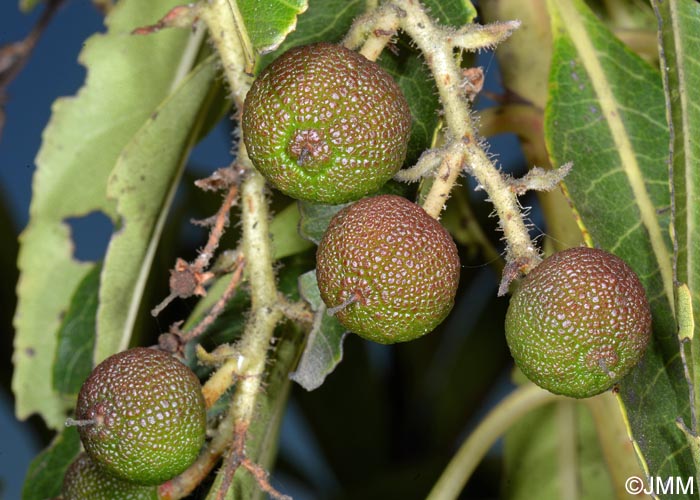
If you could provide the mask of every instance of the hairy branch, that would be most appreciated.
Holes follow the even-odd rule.
[[[428,16],[423,6],[414,0],[394,0],[379,8],[376,12],[358,19],[346,39],[346,46],[358,46],[362,38],[382,28],[381,23],[394,23],[398,20],[400,28],[407,33],[423,54],[434,78],[443,108],[448,141],[433,183],[422,207],[432,216],[438,218],[463,169],[475,177],[493,204],[506,240],[506,259],[509,264],[498,293],[505,293],[510,282],[521,273],[527,273],[541,261],[541,256],[530,238],[518,200],[507,179],[493,163],[484,150],[471,115],[469,98],[463,88],[463,74],[454,57],[455,46],[467,50],[477,50],[494,45],[506,38],[520,23],[516,21],[486,27],[470,26],[458,31],[441,26]],[[424,164],[407,175],[422,172]],[[428,156],[425,162],[432,163],[433,159]]]

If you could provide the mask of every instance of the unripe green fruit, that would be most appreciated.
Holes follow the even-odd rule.
[[[505,329],[507,342],[516,364],[529,379],[553,393],[578,398],[593,396],[609,389],[635,366],[643,356],[651,336],[651,313],[643,286],[634,272],[623,260],[603,250],[581,247],[558,252],[546,259],[527,275],[511,299],[506,317]]]
[[[111,356],[98,365],[84,383],[79,393],[76,412],[81,440],[87,453],[102,467],[119,478],[141,484],[159,484],[179,474],[194,462],[205,439],[206,425],[206,410],[199,380],[189,368],[168,354],[154,349],[134,348]]]
[[[364,338],[386,344],[411,340],[430,332],[447,316],[453,306],[460,275],[460,262],[456,246],[449,233],[419,206],[402,197],[391,195],[382,195],[363,199],[344,209],[334,216],[317,249],[317,279],[323,301],[330,308],[338,308],[337,317],[346,328]]]
[[[243,138],[250,158],[255,166],[270,183],[284,193],[297,199],[321,203],[338,204],[358,199],[378,189],[400,169],[405,158],[411,125],[411,115],[406,99],[389,74],[378,65],[359,54],[340,45],[317,43],[291,49],[268,66],[256,79],[246,97],[242,119]]]
[[[105,471],[94,463],[87,454],[81,453],[69,467],[65,473],[61,496],[62,500],[158,500],[157,486],[146,486],[134,484],[115,477]]]

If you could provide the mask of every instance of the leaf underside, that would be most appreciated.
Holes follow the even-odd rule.
[[[691,367],[697,367],[700,362],[700,335],[697,331],[700,326],[700,248],[692,241],[700,232],[700,143],[700,61],[700,5],[696,2],[666,2],[654,1],[654,5],[657,15],[661,37],[661,60],[667,104],[667,111],[671,134],[671,149],[672,213],[675,242],[675,281],[687,285],[690,292],[695,329],[691,344],[692,360]],[[700,405],[700,371],[696,368],[692,370],[696,413]]]
[[[94,360],[98,363],[109,356],[128,347],[134,325],[141,306],[143,291],[166,217],[191,147],[203,124],[207,100],[211,95],[216,69],[213,58],[208,58],[199,64],[152,113],[119,155],[107,184],[107,197],[116,200],[120,229],[111,239],[105,259],[101,279],[96,342]]]
[[[325,379],[336,367],[342,361],[343,351],[343,340],[346,334],[346,330],[335,317],[328,315],[326,307],[321,298],[317,283],[315,271],[309,271],[299,277],[299,288],[302,296],[315,312],[313,326],[308,336],[306,346],[295,372],[290,373],[290,378],[309,391],[316,389],[322,385]]]
[[[580,402],[571,400],[552,404],[533,411],[515,424],[509,431],[505,440],[505,475],[508,479],[504,486],[504,498],[511,500],[532,498],[532,485],[537,484],[537,498],[542,500],[549,499],[569,498],[591,499],[614,498],[613,486],[598,444],[595,426],[584,405]]]
[[[42,145],[37,156],[29,223],[22,235],[18,263],[21,274],[18,286],[18,306],[15,317],[15,367],[13,383],[18,418],[23,419],[34,413],[40,414],[50,428],[58,428],[63,424],[65,405],[50,385],[58,327],[75,288],[91,268],[91,264],[77,262],[73,257],[73,245],[65,218],[83,216],[94,211],[102,211],[117,225],[116,205],[106,197],[108,179],[121,151],[168,93],[187,36],[186,32],[167,30],[150,37],[131,36],[130,31],[135,27],[151,23],[176,4],[174,0],[155,0],[151,2],[120,1],[106,19],[109,33],[95,35],[87,40],[79,60],[87,69],[87,81],[76,97],[59,99],[54,105],[52,117],[44,133]]]
[[[672,246],[668,231],[670,220],[670,203],[667,166],[669,133],[666,120],[662,85],[659,73],[631,52],[606,29],[580,0],[549,2],[554,38],[554,48],[550,78],[551,93],[546,113],[546,141],[554,165],[573,160],[574,167],[566,183],[575,204],[596,245],[620,256],[636,271],[644,285],[652,308],[653,322],[652,342],[643,360],[620,384],[620,394],[626,410],[631,433],[641,451],[650,475],[688,477],[694,474],[690,452],[675,422],[678,417],[686,417],[688,412],[688,394],[680,361],[673,310]]]

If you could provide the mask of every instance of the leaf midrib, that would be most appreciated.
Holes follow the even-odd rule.
[[[568,31],[585,69],[589,73],[593,88],[601,107],[601,111],[608,125],[621,162],[621,167],[627,178],[634,194],[636,203],[640,212],[642,223],[649,233],[651,246],[656,258],[663,283],[664,291],[671,309],[674,310],[673,274],[671,256],[664,242],[663,234],[656,215],[656,210],[644,183],[643,175],[621,117],[623,113],[614,96],[604,70],[597,57],[595,48],[571,0],[561,0],[556,2],[562,21],[562,27]]]

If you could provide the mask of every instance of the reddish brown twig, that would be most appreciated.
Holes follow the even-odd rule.
[[[208,178],[196,181],[195,185],[204,190],[228,190],[223,202],[215,216],[207,220],[206,225],[211,225],[208,241],[193,263],[189,263],[183,259],[178,258],[170,276],[170,294],[151,311],[152,316],[157,316],[171,302],[176,298],[187,298],[193,296],[206,296],[205,284],[215,277],[214,273],[205,271],[208,267],[229,222],[229,212],[236,202],[241,171],[234,165],[218,170]]]
[[[208,178],[194,182],[197,186],[205,190],[220,189],[228,188],[228,192],[223,202],[214,219],[207,243],[192,265],[195,270],[200,272],[207,268],[218,246],[225,229],[228,225],[229,221],[228,214],[231,208],[235,204],[238,194],[238,189],[240,178],[240,170],[235,170],[235,166],[218,170]],[[222,183],[222,176],[226,180]]]
[[[269,481],[269,473],[264,468],[248,459],[249,458],[244,458],[241,463],[242,467],[252,474],[261,490],[265,491],[267,493],[272,497],[278,500],[292,500],[292,497],[281,493],[272,486]]]
[[[277,500],[292,500],[290,496],[282,494],[273,487],[269,481],[269,475],[265,469],[259,465],[253,462],[246,456],[245,449],[245,440],[247,432],[247,425],[241,424],[236,424],[235,429],[234,439],[230,449],[223,463],[224,475],[221,484],[217,493],[216,500],[224,500],[228,491],[232,485],[234,476],[237,470],[242,467],[252,475],[261,489]]]
[[[188,331],[180,334],[182,343],[186,343],[199,336],[219,317],[224,310],[226,305],[234,295],[242,279],[242,275],[245,265],[245,261],[243,255],[239,255],[236,266],[236,270],[232,274],[231,279],[226,289],[222,295],[217,301],[209,312],[195,327]]]

